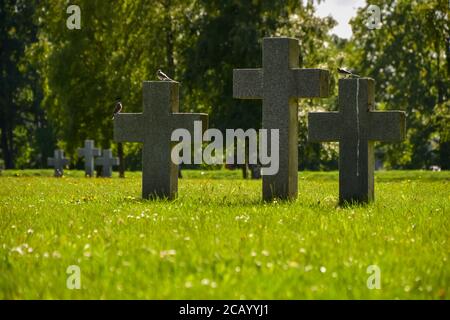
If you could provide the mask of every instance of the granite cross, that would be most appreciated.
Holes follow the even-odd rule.
[[[373,147],[374,141],[397,142],[404,140],[405,134],[405,113],[401,111],[374,111],[374,80],[369,78],[358,78],[354,79],[339,79],[339,94],[338,98],[339,112],[311,112],[308,116],[308,138],[310,142],[333,141],[339,141],[339,197],[341,203],[364,202],[372,201],[374,197],[374,154]]]
[[[233,97],[243,99],[262,99],[262,128],[270,130],[279,129],[279,170],[276,175],[263,175],[263,199],[267,201],[274,198],[289,199],[296,199],[298,191],[298,109],[297,98],[327,97],[329,89],[329,71],[320,69],[299,69],[299,45],[297,39],[289,38],[264,38],[262,52],[262,69],[233,69]],[[267,150],[272,151],[269,137]]]
[[[88,176],[92,177],[94,172],[94,157],[102,155],[101,154],[100,149],[94,147],[94,141],[92,140],[85,140],[84,144],[84,148],[79,148],[78,150],[78,154],[79,156],[83,156],[85,161],[85,175]]]
[[[54,151],[54,157],[52,158],[48,158],[47,161],[48,166],[53,166],[54,168],[54,174],[57,178],[63,175],[63,170],[65,166],[69,164],[70,160],[64,157],[64,151],[59,149]]]
[[[178,184],[178,166],[171,161],[171,151],[175,143],[170,140],[173,130],[180,128],[186,128],[192,135],[194,130],[194,121],[202,121],[203,130],[207,129],[207,114],[193,113],[179,113],[179,83],[174,81],[144,81],[143,86],[143,113],[121,113],[116,116],[114,122],[114,139],[118,142],[138,142],[143,143],[142,158],[142,198],[162,197],[171,199],[177,196]]]
[[[107,149],[103,150],[102,155],[100,158],[95,159],[95,164],[102,167],[102,171],[101,176],[104,177],[111,177],[112,175],[112,166],[116,166],[119,165],[119,160],[117,157],[113,157],[112,154],[112,150],[110,149]]]

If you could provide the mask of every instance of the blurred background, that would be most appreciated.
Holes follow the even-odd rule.
[[[371,0],[370,4],[380,7],[380,25],[374,29],[367,24],[371,16],[366,1],[214,0],[129,0],[111,1],[79,0],[71,2],[63,0],[1,0],[0,9],[0,168],[43,168],[56,147],[63,148],[71,161],[71,168],[81,168],[82,164],[75,153],[86,138],[94,139],[99,147],[116,149],[111,118],[116,97],[121,97],[125,112],[140,112],[142,108],[142,80],[155,80],[158,68],[181,83],[180,112],[208,112],[211,128],[261,128],[261,102],[236,100],[232,96],[232,69],[261,67],[261,43],[263,37],[286,36],[298,38],[300,43],[299,66],[306,68],[326,68],[332,72],[330,99],[307,99],[299,101],[299,170],[337,170],[338,149],[336,143],[314,144],[307,142],[307,112],[313,110],[337,110],[337,68],[342,67],[362,76],[375,78],[376,84],[376,108],[380,110],[403,110],[407,112],[407,140],[400,144],[376,144],[377,167],[389,169],[450,169],[450,107],[449,100],[450,42],[447,0]],[[128,170],[141,169],[140,144],[125,144],[125,163]],[[70,30],[66,24],[70,14],[66,10],[72,4],[79,6],[81,15],[81,28]]]

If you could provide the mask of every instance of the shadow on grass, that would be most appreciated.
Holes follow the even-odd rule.
[[[336,206],[336,208],[348,209],[361,208],[366,208],[370,206],[372,202],[353,201],[339,201]]]
[[[291,200],[287,199],[274,199],[270,201],[264,201],[259,194],[257,195],[244,198],[239,198],[231,196],[215,197],[210,198],[204,197],[191,197],[186,195],[172,199],[165,197],[153,197],[148,199],[144,199],[139,196],[127,196],[122,198],[121,201],[131,204],[153,205],[155,204],[164,205],[175,204],[181,202],[188,204],[195,205],[199,207],[205,206],[206,207],[227,207],[231,208],[238,207],[244,208],[249,207],[259,206],[263,207],[270,206],[288,205],[296,203],[298,199]]]
[[[401,181],[407,182],[412,181],[431,182],[435,182],[450,181],[450,171],[433,172],[429,171],[381,171],[375,173],[375,183],[380,182],[403,182]]]

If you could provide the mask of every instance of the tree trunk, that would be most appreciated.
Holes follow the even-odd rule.
[[[241,168],[242,168],[243,178],[243,179],[247,179],[248,177],[247,164],[244,163]]]
[[[174,52],[174,36],[173,23],[171,15],[172,7],[172,0],[166,0],[164,4],[165,14],[164,25],[166,40],[166,54],[167,72],[170,78],[175,78]]]
[[[449,170],[450,168],[450,141],[443,141],[445,142],[441,142],[439,148],[440,148],[439,152],[440,160],[440,166],[442,170]]]
[[[441,73],[440,46],[440,42],[437,40],[435,44],[437,52],[437,79],[436,83],[438,95],[438,104],[441,105],[445,103],[446,99],[448,99],[448,89],[442,79],[446,77],[441,77]],[[441,169],[446,170],[450,169],[450,146],[449,133],[444,132],[440,132],[439,159]],[[446,40],[446,49],[447,53],[446,57],[447,69],[444,73],[447,71],[447,77],[450,72],[450,56],[449,58],[450,50],[450,41],[448,37]],[[447,126],[443,123],[444,128]],[[445,118],[441,120],[445,122]]]
[[[5,170],[6,169],[14,169],[14,163],[13,146],[12,139],[13,141],[13,137],[12,130],[11,129],[7,127],[6,123],[2,123],[1,132],[1,146],[4,159]]]
[[[166,60],[167,72],[168,76],[175,80],[174,50],[174,38],[173,21],[171,16],[172,6],[172,0],[164,0],[164,9],[165,13],[164,20],[165,42]],[[181,164],[178,167],[178,178],[182,178]]]
[[[118,148],[119,166],[119,178],[125,178],[125,165],[124,158],[123,145],[120,141],[118,144]]]
[[[249,148],[249,143],[247,143],[247,139],[244,138],[244,153],[245,151],[244,159],[244,163],[242,166],[243,179],[247,179],[248,177],[247,165],[249,160],[248,157],[249,151],[248,146]]]

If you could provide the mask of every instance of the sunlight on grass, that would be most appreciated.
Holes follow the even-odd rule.
[[[337,207],[338,185],[338,172],[300,172],[299,177],[299,198],[293,202],[276,201],[269,203],[261,202],[261,180],[240,180],[240,171],[183,171],[185,178],[179,181],[179,197],[175,200],[146,201],[140,199],[140,173],[127,173],[127,179],[88,179],[80,172],[68,172],[63,179],[52,178],[49,170],[5,171],[0,179],[0,298],[111,299],[248,299],[403,298],[448,299],[450,279],[449,258],[449,232],[450,174],[446,172],[403,171],[397,172],[377,172],[375,202],[368,206]],[[80,265],[82,290],[66,289],[66,268],[71,265]],[[378,265],[381,270],[381,290],[369,290],[366,285],[368,265]]]

